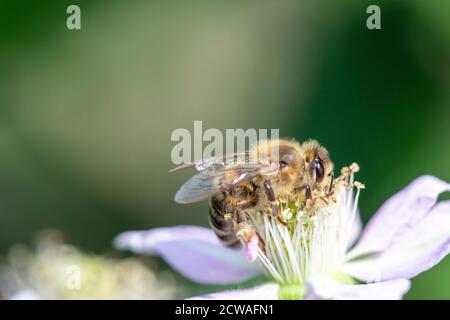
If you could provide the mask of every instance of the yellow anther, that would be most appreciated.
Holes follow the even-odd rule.
[[[365,189],[365,185],[362,183],[358,181],[356,181],[355,180],[354,185],[357,189]]]
[[[291,219],[292,218],[292,214],[290,210],[288,209],[281,211],[281,216],[282,218],[285,222]]]
[[[247,226],[241,226],[240,228],[238,224],[238,230],[236,233],[236,237],[245,241],[246,242],[248,242],[252,237],[255,233],[255,231],[251,229]]]
[[[360,168],[358,164],[354,162],[354,164],[353,162],[350,166],[350,170],[355,173],[358,172],[359,172]]]

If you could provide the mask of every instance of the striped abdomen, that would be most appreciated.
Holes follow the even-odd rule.
[[[209,210],[209,221],[212,229],[224,245],[231,246],[239,244],[239,241],[236,237],[235,228],[236,224],[240,223],[245,215],[245,210],[251,209],[253,207],[258,203],[258,198],[256,190],[256,185],[251,182],[236,187],[228,191],[219,194],[211,198]],[[225,218],[226,214],[229,218]]]

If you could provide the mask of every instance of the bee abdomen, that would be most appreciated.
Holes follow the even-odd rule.
[[[232,219],[225,219],[226,212],[222,209],[226,209],[220,205],[221,201],[214,198],[212,198],[210,203],[209,212],[209,222],[212,229],[223,244],[227,246],[234,246],[240,243],[236,236]]]

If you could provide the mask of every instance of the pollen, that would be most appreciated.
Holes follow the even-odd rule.
[[[286,222],[290,220],[291,218],[292,220],[293,215],[291,211],[292,210],[286,209],[282,211],[281,214],[282,219]]]
[[[239,224],[237,228],[238,230],[236,234],[237,239],[241,239],[245,242],[247,242],[255,235],[255,231],[249,226],[245,224]]]
[[[346,166],[342,168],[341,171],[341,175],[345,176],[349,175],[350,171],[351,172],[349,168],[349,167]]]

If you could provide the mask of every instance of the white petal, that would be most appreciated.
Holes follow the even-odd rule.
[[[278,285],[271,283],[266,284],[247,289],[230,290],[214,293],[208,294],[201,296],[189,298],[195,300],[278,300]]]
[[[125,249],[130,250],[136,253],[146,253],[160,255],[171,267],[192,280],[200,283],[221,284],[238,283],[246,280],[260,273],[256,264],[247,262],[245,256],[245,249],[228,248],[221,244],[212,230],[205,228],[194,226],[176,226],[178,227],[158,228],[147,231],[133,231],[125,232],[116,237],[115,241],[115,246],[119,249]]]
[[[357,260],[349,262],[342,268],[344,272],[366,282],[377,281],[382,281],[401,278],[405,278],[409,279],[422,272],[427,270],[435,265],[449,253],[450,249],[450,201],[444,201],[439,203],[419,222],[408,232],[395,240],[393,244],[382,253]]]
[[[407,232],[422,219],[427,212],[432,208],[440,194],[446,191],[450,191],[450,184],[432,176],[422,176],[412,182],[402,190],[387,200],[369,222],[363,232],[361,238],[354,248],[348,255],[350,257],[355,257],[369,253],[378,252],[382,251],[389,247],[395,239]]]
[[[343,284],[327,278],[320,277],[316,277],[309,280],[307,286],[307,291],[305,299],[310,300],[396,300],[401,299],[410,287],[410,282],[405,279],[369,284],[361,284],[355,285]]]

